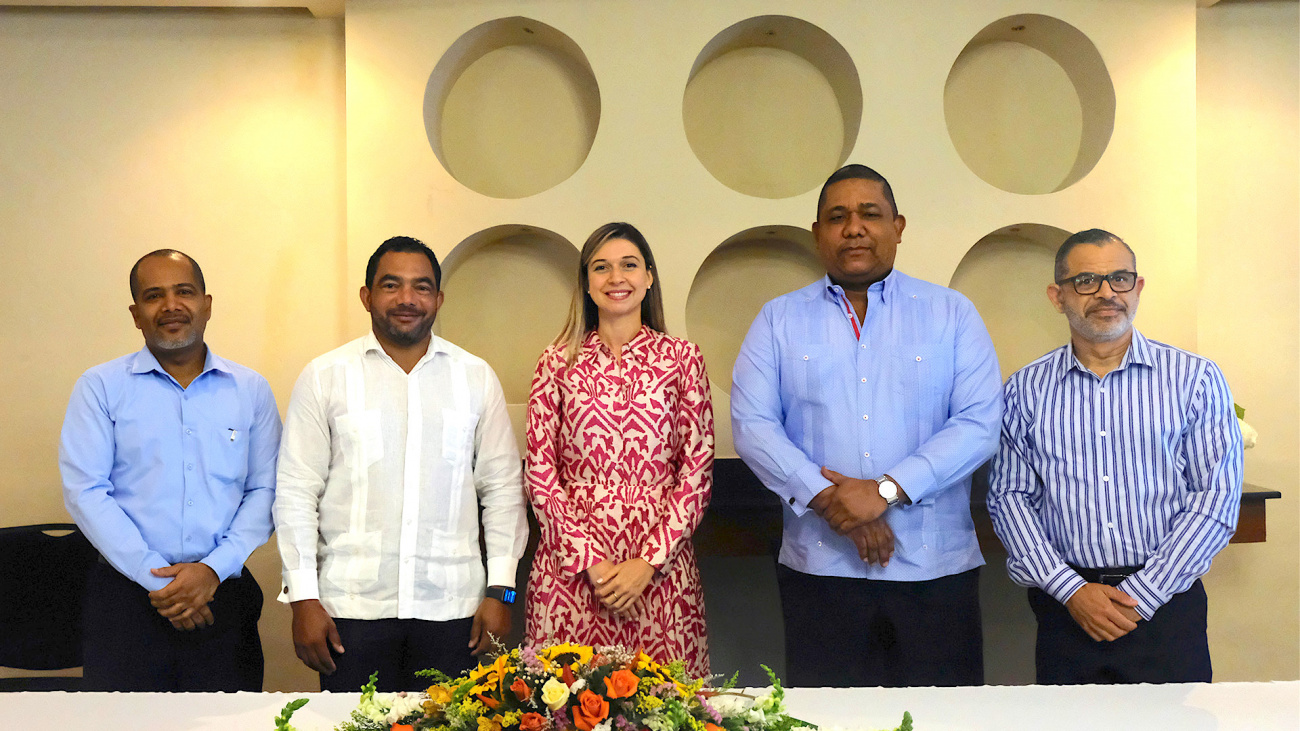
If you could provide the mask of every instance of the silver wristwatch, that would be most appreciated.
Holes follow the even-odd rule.
[[[892,506],[899,502],[899,489],[896,483],[887,476],[882,476],[877,480],[879,494],[886,502],[888,506]]]

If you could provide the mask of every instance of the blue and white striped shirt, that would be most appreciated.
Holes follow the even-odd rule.
[[[767,303],[751,327],[736,361],[730,398],[736,450],[765,485],[783,499],[785,523],[779,562],[798,571],[819,575],[903,581],[928,580],[965,571],[983,564],[970,513],[970,474],[994,454],[1002,409],[1000,373],[991,340],[974,306],[962,294],[894,271],[868,289],[868,309],[860,329],[840,287],[825,278]],[[914,503],[889,508],[884,515],[895,535],[895,555],[886,568],[863,563],[850,539],[839,535],[806,504],[830,484],[820,473],[822,465],[854,478],[874,479],[886,473],[896,480]]]
[[[1008,549],[1008,574],[1019,585],[1039,587],[1063,603],[1086,583],[1068,564],[1096,568],[1146,565],[1118,587],[1138,601],[1138,613],[1147,620],[1174,595],[1184,591],[1209,568],[1212,558],[1228,541],[1236,529],[1243,471],[1243,445],[1230,391],[1220,369],[1209,359],[1148,339],[1134,329],[1132,342],[1119,368],[1099,378],[1081,364],[1068,344],[1042,357],[1010,376],[1005,387],[1006,407],[999,452],[994,462],[988,505],[996,532]]]

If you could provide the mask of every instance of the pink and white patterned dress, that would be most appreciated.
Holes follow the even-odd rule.
[[[664,661],[682,659],[691,675],[704,676],[709,669],[704,605],[700,580],[690,536],[701,521],[711,494],[714,439],[710,389],[698,346],[644,327],[623,349],[621,365],[594,332],[589,335],[571,367],[566,365],[561,348],[552,345],[543,354],[536,369],[528,406],[526,484],[542,531],[526,593],[526,639],[532,644],[550,639],[588,644],[621,644]],[[629,617],[618,616],[601,605],[583,572],[607,557],[616,564],[638,556],[657,570]]]

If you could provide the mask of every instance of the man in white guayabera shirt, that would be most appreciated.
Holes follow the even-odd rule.
[[[321,675],[322,690],[355,691],[376,670],[381,690],[413,690],[425,685],[413,673],[433,667],[453,675],[472,666],[474,657],[509,632],[517,564],[526,544],[527,527],[519,457],[499,380],[485,361],[430,333],[442,299],[438,259],[424,243],[405,236],[385,241],[370,258],[360,299],[371,316],[372,332],[312,361],[302,372],[289,402],[280,458],[274,516],[284,571],[280,599],[293,605],[293,639],[298,658]],[[486,578],[480,550],[480,505],[487,556]]]

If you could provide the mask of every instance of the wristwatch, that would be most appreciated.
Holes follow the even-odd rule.
[[[486,597],[496,599],[507,605],[512,605],[516,602],[517,593],[515,589],[501,586],[488,586],[485,592]]]
[[[888,506],[893,506],[899,502],[899,489],[896,483],[892,479],[887,476],[882,476],[877,480],[879,494],[886,502]]]

